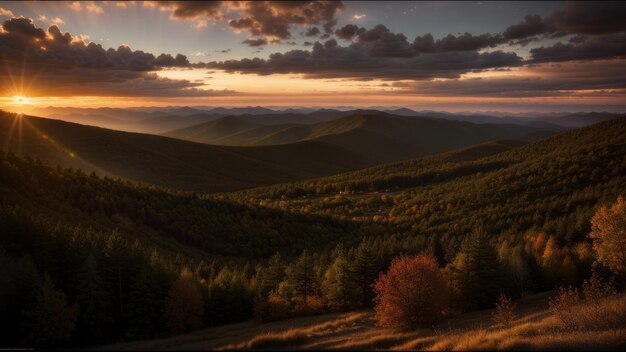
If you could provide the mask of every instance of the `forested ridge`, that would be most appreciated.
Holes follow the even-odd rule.
[[[493,234],[524,232],[531,229],[552,232],[565,242],[580,241],[589,230],[588,221],[599,203],[610,201],[626,189],[626,119],[622,118],[571,131],[540,141],[509,149],[495,142],[414,160],[383,165],[335,176],[226,194],[221,197],[242,202],[258,202],[280,209],[305,213],[321,214],[342,219],[355,219],[386,226],[393,233],[418,236],[435,235],[439,238],[457,238],[481,223]]]
[[[453,284],[455,309],[467,310],[491,306],[500,292],[515,296],[527,291],[540,291],[564,284],[575,284],[589,276],[594,256],[589,239],[590,219],[600,205],[611,203],[626,189],[626,119],[622,118],[569,132],[541,141],[519,146],[513,142],[490,143],[435,156],[381,166],[332,177],[227,194],[208,195],[160,189],[47,165],[35,159],[8,153],[0,154],[0,285],[2,292],[0,315],[4,327],[1,338],[11,346],[83,346],[159,336],[256,317],[263,320],[373,306],[372,284],[399,254],[430,253]]]

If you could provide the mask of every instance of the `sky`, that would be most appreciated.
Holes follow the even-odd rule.
[[[307,107],[366,106],[407,107],[420,110],[473,111],[626,111],[626,2],[533,2],[463,1],[459,2],[295,1],[209,1],[205,2],[141,1],[23,2],[0,1],[0,108],[15,110],[46,106],[109,107],[186,105],[191,106],[303,106]]]

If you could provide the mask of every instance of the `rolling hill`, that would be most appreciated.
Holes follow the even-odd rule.
[[[212,146],[153,135],[124,132],[48,119],[4,113],[0,116],[0,140],[4,149],[35,156],[54,165],[70,166],[130,180],[180,189],[206,192],[225,191],[328,175],[372,165],[372,160],[334,145],[318,141],[307,141],[289,145],[248,148]]]
[[[522,232],[534,229],[560,235],[564,243],[585,237],[589,230],[589,220],[599,203],[614,199],[626,189],[626,117],[570,131],[539,141],[513,148],[502,143],[489,143],[422,158],[387,164],[318,179],[272,186],[220,195],[233,200],[260,203],[297,212],[309,212],[346,219],[369,221],[376,217],[376,222],[396,229],[388,231],[414,236],[435,235],[430,238],[461,236],[482,222],[489,233]]]
[[[528,141],[543,138],[553,133],[547,130],[529,127],[500,124],[478,124],[431,118],[422,118],[398,116],[374,111],[354,111],[347,115],[332,120],[309,124],[294,124],[260,125],[255,119],[229,116],[218,120],[166,133],[167,136],[204,143],[223,145],[245,145],[249,146],[286,144],[304,141],[320,141],[332,144],[360,155],[365,155],[377,162],[386,162],[407,159],[497,139],[512,139]],[[262,117],[255,116],[260,122]]]

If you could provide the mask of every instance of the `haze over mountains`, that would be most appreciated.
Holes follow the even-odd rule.
[[[442,119],[398,116],[376,111],[343,112],[322,111],[308,114],[245,115],[221,117],[213,121],[166,134],[179,139],[147,134],[125,132],[49,119],[4,114],[0,120],[0,135],[5,150],[10,149],[38,157],[53,164],[67,165],[129,180],[188,190],[209,192],[234,190],[335,174],[387,162],[402,160],[494,140],[533,141],[553,134],[554,130],[503,124],[477,124]],[[156,112],[126,112],[120,115],[128,121],[143,118]],[[270,122],[303,120],[311,115],[310,121],[327,121],[307,124],[286,123],[274,124]],[[166,115],[149,118],[165,121],[169,119]],[[102,109],[107,113],[118,112]],[[270,124],[261,124],[269,120]],[[188,139],[195,142],[179,140]]]
[[[225,117],[214,121],[180,130],[169,132],[167,136],[211,144],[238,145],[248,145],[252,146],[286,144],[304,141],[322,141],[368,157],[378,162],[385,162],[411,158],[463,146],[499,139],[535,140],[550,135],[552,131],[525,126],[518,126],[502,124],[476,124],[442,119],[398,116],[376,111],[359,111],[328,121],[308,125],[298,124],[262,125],[251,115]]]
[[[276,111],[262,107],[205,109],[186,107],[165,108],[92,108],[47,108],[50,115],[73,123],[56,120],[26,117],[17,119],[5,113],[0,121],[3,148],[24,152],[55,164],[66,165],[130,180],[169,187],[205,192],[226,191],[331,175],[383,163],[404,160],[495,140],[534,141],[575,126],[616,118],[620,115],[608,113],[580,113],[529,119],[414,111],[404,108],[387,112],[372,110],[340,110],[332,109]],[[17,124],[21,124],[21,138],[16,138]],[[136,131],[164,136],[123,132],[118,130]],[[105,126],[113,129],[98,128],[94,126]]]
[[[31,108],[28,114],[72,122],[127,131],[161,134],[212,121],[228,116],[243,116],[247,119],[265,125],[288,124],[312,124],[351,115],[361,111],[379,111],[401,116],[426,117],[481,123],[514,124],[558,130],[564,128],[575,128],[620,117],[624,114],[605,112],[575,113],[500,113],[496,112],[484,113],[451,113],[425,110],[415,111],[407,108],[389,109],[380,108],[364,110],[352,107],[332,108],[290,108],[282,110],[262,107],[220,108],[198,106],[194,107],[176,107],[102,108],[71,108],[59,107]]]

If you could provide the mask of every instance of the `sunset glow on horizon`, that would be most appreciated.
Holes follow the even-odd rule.
[[[422,109],[519,111],[527,103],[527,110],[562,110],[564,105],[572,105],[571,109],[623,111],[626,105],[626,83],[623,28],[609,14],[600,29],[578,27],[572,23],[585,13],[603,10],[590,4],[555,2],[540,3],[336,2],[312,2],[293,7],[270,2],[245,3],[209,2],[187,8],[184,3],[150,2],[68,2],[37,3],[0,2],[0,46],[2,50],[0,105],[4,109],[26,111],[33,106],[114,107],[185,105],[192,106],[247,106],[251,105],[316,107],[333,106],[403,106]],[[260,15],[263,8],[277,16],[268,20]],[[153,33],[145,29],[139,22],[156,26]]]

